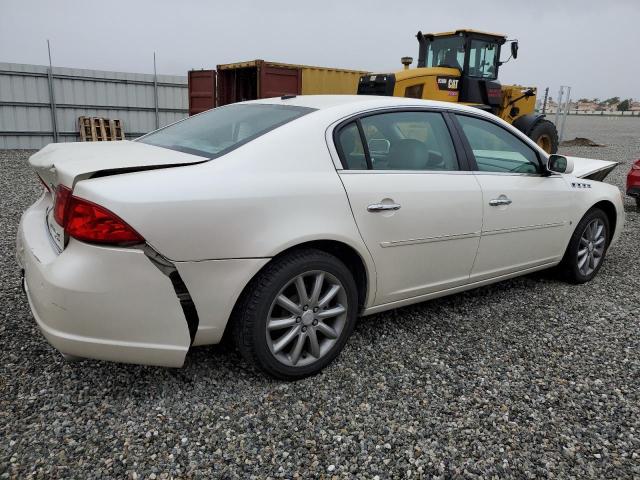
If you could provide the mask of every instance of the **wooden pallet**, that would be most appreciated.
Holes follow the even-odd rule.
[[[124,129],[120,120],[97,117],[91,117],[81,116],[78,120],[79,129],[81,141],[108,141],[125,140]]]

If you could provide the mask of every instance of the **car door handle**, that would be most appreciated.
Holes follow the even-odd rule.
[[[400,204],[393,203],[387,204],[379,203],[376,203],[368,205],[367,209],[369,212],[386,211],[390,211],[388,210],[394,211],[398,210],[402,207],[401,206]]]
[[[491,206],[510,205],[513,201],[504,195],[500,195],[498,198],[490,200],[489,203],[490,207]]]

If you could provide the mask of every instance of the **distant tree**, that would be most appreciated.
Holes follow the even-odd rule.
[[[594,97],[593,101],[592,99],[593,103],[599,104],[600,103],[600,99],[596,97],[595,99]]]
[[[617,105],[617,110],[620,111],[628,111],[630,108],[631,99],[626,99],[622,101]]]
[[[607,104],[608,105],[612,105],[616,104],[620,102],[620,98],[616,96],[608,99],[603,102]]]
[[[586,98],[582,98],[578,100],[578,103],[590,103],[590,100]]]

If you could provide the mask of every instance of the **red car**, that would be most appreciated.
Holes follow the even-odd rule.
[[[632,166],[627,176],[626,187],[626,194],[630,196],[635,198],[639,210],[640,208],[640,160],[638,158]]]

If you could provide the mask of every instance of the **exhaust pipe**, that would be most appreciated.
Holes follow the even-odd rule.
[[[404,66],[404,69],[407,70],[413,61],[413,58],[411,57],[403,57],[401,58],[401,62]]]

